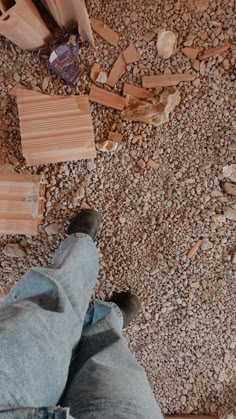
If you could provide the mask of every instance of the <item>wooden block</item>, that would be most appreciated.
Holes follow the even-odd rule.
[[[188,73],[176,74],[178,73],[174,74],[165,74],[150,76],[144,76],[142,79],[142,84],[144,88],[150,88],[163,87],[174,86],[181,82],[186,81],[193,81],[196,77],[192,74]]]
[[[109,43],[114,46],[116,46],[118,45],[119,37],[116,32],[115,32],[108,26],[102,22],[96,19],[92,18],[90,20],[92,28],[98,35]]]
[[[200,49],[198,48],[194,48],[186,47],[181,50],[183,54],[187,56],[189,59],[194,60],[195,60],[197,56],[200,51]]]
[[[207,49],[203,52],[203,54],[199,56],[199,60],[204,60],[215,55],[220,55],[222,54],[230,48],[230,44],[229,42],[225,42],[224,46],[218,47]]]
[[[40,15],[36,7],[31,0],[22,0],[15,3],[10,1],[1,2],[2,6],[0,16],[0,33],[6,37],[21,48],[23,49],[32,50],[37,49],[45,45],[49,41],[51,34]]]
[[[147,166],[155,170],[158,170],[160,166],[161,165],[157,162],[151,159],[149,161],[148,159]]]
[[[96,153],[91,114],[89,104],[88,96],[48,96],[34,91],[24,90],[21,89],[16,91],[22,144],[22,151],[25,158],[29,165],[34,165],[76,160],[96,157]]]
[[[200,239],[188,250],[187,255],[187,257],[190,258],[194,257],[198,251],[202,244],[203,240],[201,239]]]
[[[130,44],[128,48],[126,48],[123,52],[123,54],[126,64],[130,64],[134,62],[136,62],[140,60],[140,55],[136,48],[135,48],[133,44]]]
[[[45,182],[43,176],[38,175],[11,173],[0,173],[0,233],[7,234],[12,234],[37,235],[37,227],[43,217],[43,214],[45,202],[44,195],[45,197]]]
[[[121,53],[115,62],[115,63],[109,75],[107,80],[107,84],[112,87],[116,86],[115,85],[121,77],[122,77],[126,70],[126,62],[124,58],[123,53]]]
[[[93,85],[90,91],[89,98],[92,102],[97,102],[95,103],[101,104],[105,106],[120,110],[123,110],[125,106],[125,98],[115,94],[99,88],[94,85]]]
[[[130,95],[140,99],[154,98],[154,93],[152,92],[150,92],[144,88],[132,85],[132,84],[125,83],[124,85],[123,92],[123,96],[125,96]]]
[[[116,142],[121,143],[123,138],[122,134],[121,134],[117,132],[109,132],[108,139],[108,140]]]

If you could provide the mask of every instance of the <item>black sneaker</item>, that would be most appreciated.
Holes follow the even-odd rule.
[[[74,218],[71,222],[68,228],[67,232],[69,235],[77,233],[81,233],[88,234],[94,241],[95,239],[97,234],[101,223],[101,217],[99,213],[94,210],[90,209],[84,209],[79,212]]]
[[[138,297],[133,293],[129,291],[126,291],[118,293],[114,293],[110,299],[107,301],[112,302],[114,302],[120,309],[122,313],[123,317],[123,328],[126,328],[130,323],[132,321],[135,319],[139,312],[141,307],[141,303]]]

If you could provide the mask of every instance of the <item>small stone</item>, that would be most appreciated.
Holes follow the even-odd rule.
[[[142,169],[144,169],[146,166],[146,164],[144,160],[140,159],[137,161],[137,166],[138,166]]]
[[[145,34],[143,38],[146,42],[151,42],[154,38],[156,35],[156,33],[154,32],[149,32],[145,33]]]
[[[230,179],[231,181],[236,182],[236,164],[231,164],[233,165],[228,165],[223,167],[223,176]]]
[[[15,73],[14,73],[13,77],[15,81],[15,82],[19,83],[20,81],[20,76],[17,72]]]
[[[4,300],[6,295],[2,287],[0,285],[0,305]]]
[[[96,165],[94,161],[95,160],[90,159],[92,160],[88,160],[87,165],[87,167],[88,171],[92,171],[96,169]]]
[[[201,249],[201,250],[205,251],[209,250],[213,248],[213,244],[210,242],[208,238],[204,238],[202,242]]]
[[[49,84],[50,78],[49,77],[45,77],[42,84],[42,91],[44,92],[47,88]]]
[[[25,257],[26,254],[24,249],[18,244],[17,243],[15,244],[8,244],[4,247],[3,252],[4,255],[10,257],[21,258]]]
[[[196,282],[192,282],[190,285],[191,288],[197,289],[201,286],[200,285],[199,281],[194,281]]]
[[[236,265],[236,251],[232,259],[232,263]]]
[[[49,235],[54,235],[59,233],[59,224],[55,222],[54,223],[48,224],[45,228],[45,232]]]
[[[200,87],[201,83],[199,78],[195,79],[192,83],[194,87],[198,89]]]
[[[138,19],[138,15],[135,11],[130,14],[130,18],[132,22],[136,22]]]
[[[230,195],[236,196],[236,184],[231,183],[227,182],[226,181],[223,185],[223,188],[224,192]]]
[[[113,152],[117,150],[118,146],[118,142],[113,141],[109,140],[107,140],[96,144],[96,148],[100,151],[105,152]]]
[[[85,190],[83,186],[81,185],[75,193],[74,195],[73,202],[74,206],[77,206],[78,205],[78,201],[82,200],[84,198],[85,194]]]
[[[96,82],[104,84],[107,82],[107,74],[103,71],[101,71],[98,76],[96,80]]]
[[[130,23],[130,18],[128,17],[124,17],[123,21],[125,26],[128,26]]]
[[[223,64],[223,66],[225,70],[229,70],[230,68],[230,64],[228,59],[224,59]]]
[[[218,380],[223,383],[225,381],[226,375],[225,370],[221,370],[219,375]]]
[[[180,400],[181,404],[185,405],[187,399],[185,395],[182,395],[180,398]]]
[[[224,210],[224,214],[227,219],[234,221],[236,221],[236,209],[234,209],[230,207],[226,207]]]
[[[169,31],[161,30],[158,34],[157,47],[158,53],[161,57],[168,60],[175,51],[177,43],[177,38],[175,34],[171,31]]]

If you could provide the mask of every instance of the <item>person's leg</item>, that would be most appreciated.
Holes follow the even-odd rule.
[[[145,373],[130,352],[126,341],[122,334],[123,316],[117,304],[96,301],[86,317],[86,321],[81,338],[72,361],[67,386],[59,404],[70,408],[70,414],[77,419],[103,419],[107,418],[122,419],[161,419],[162,417],[159,407],[153,395]]]
[[[28,406],[39,407],[56,405],[64,389],[67,380],[72,351],[79,340],[90,297],[95,284],[98,271],[98,256],[96,247],[90,235],[84,233],[89,230],[77,229],[70,231],[83,231],[83,233],[73,234],[63,242],[54,257],[52,265],[46,268],[33,268],[28,271],[6,298],[4,302],[0,307],[0,405],[15,407]]]

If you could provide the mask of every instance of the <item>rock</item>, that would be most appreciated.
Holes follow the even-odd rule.
[[[9,257],[21,258],[25,257],[26,254],[24,250],[20,245],[16,243],[17,244],[8,244],[4,247],[3,252],[3,254]]]
[[[98,76],[96,80],[96,82],[104,84],[107,82],[107,76],[106,72],[102,71],[101,71]]]
[[[201,83],[199,78],[195,79],[192,83],[194,87],[198,89],[200,87]]]
[[[96,165],[94,161],[95,160],[90,159],[92,160],[88,160],[87,165],[87,167],[88,171],[92,171],[96,169]]]
[[[6,295],[5,292],[1,286],[0,287],[0,305],[4,300]]]
[[[130,23],[130,18],[128,17],[124,17],[123,21],[125,26],[128,26]]]
[[[146,42],[151,42],[154,38],[156,35],[156,33],[154,32],[149,32],[145,33],[145,34],[143,38]]]
[[[170,114],[180,102],[181,99],[179,90],[174,88],[165,89],[160,95],[150,99],[146,100],[141,100],[133,97],[127,94],[126,101],[126,108],[122,111],[121,115],[122,119],[130,121],[136,121],[154,125],[154,126],[158,126],[166,123],[169,119]]]
[[[146,166],[146,164],[144,160],[140,159],[137,161],[137,166],[141,168],[142,169],[144,169]]]
[[[45,228],[45,232],[49,235],[54,235],[59,233],[59,224],[55,222],[54,223],[48,224]]]
[[[187,400],[186,396],[184,395],[183,394],[180,398],[181,405],[182,403],[184,406]]]
[[[234,221],[236,221],[236,209],[234,209],[230,207],[226,207],[224,210],[224,214],[227,219]]]
[[[225,166],[223,168],[223,176],[229,178],[231,181],[236,182],[236,164],[233,164]]]
[[[232,263],[236,265],[236,251],[232,259]]]
[[[91,80],[95,83],[97,79],[98,78],[100,73],[102,72],[102,68],[100,64],[96,63],[91,67],[90,74],[90,76]]]
[[[47,88],[49,84],[50,78],[51,77],[45,77],[42,84],[42,91],[44,92]]]
[[[207,10],[209,4],[209,0],[188,0],[189,5],[191,9],[197,11],[202,12],[206,10]]]
[[[78,205],[78,201],[82,200],[84,198],[85,194],[85,190],[83,186],[81,185],[75,193],[73,199],[73,205],[76,206]]]
[[[227,182],[226,181],[223,185],[223,188],[224,192],[230,195],[236,196],[236,184],[231,183]]]
[[[130,14],[130,18],[132,22],[136,22],[138,19],[138,14],[134,11]]]
[[[13,77],[16,83],[19,83],[20,81],[20,76],[17,72],[15,73],[14,73]]]
[[[158,53],[161,57],[168,60],[175,51],[177,43],[177,38],[175,34],[171,31],[169,31],[161,30],[158,34],[157,47]]]
[[[213,248],[213,244],[210,242],[208,238],[204,238],[202,242],[201,249],[201,250],[205,251],[209,250]]]
[[[118,142],[113,141],[109,140],[106,140],[102,142],[96,144],[96,148],[100,151],[105,152],[113,152],[117,150],[118,146]]]

